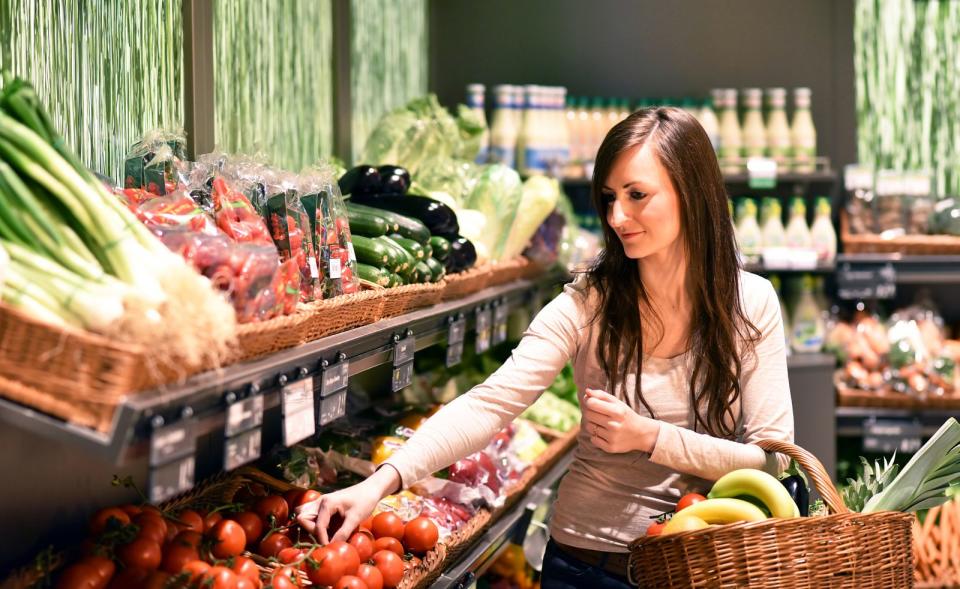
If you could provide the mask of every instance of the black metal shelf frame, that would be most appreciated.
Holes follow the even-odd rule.
[[[876,269],[889,265],[894,269],[896,284],[927,285],[950,284],[960,284],[960,256],[954,255],[913,255],[891,254],[842,254],[837,256],[836,267],[838,271],[852,271],[868,269]]]
[[[811,173],[800,173],[790,172],[778,174],[776,178],[776,183],[784,185],[789,184],[819,184],[821,185],[832,184],[838,180],[838,176],[836,172],[832,171],[818,171]],[[745,185],[749,184],[749,175],[746,173],[738,173],[736,174],[724,174],[724,181],[726,185]],[[591,181],[589,178],[564,178],[560,180],[564,186],[582,188],[589,188]]]
[[[344,359],[348,361],[350,377],[391,361],[396,337],[414,335],[417,351],[446,341],[449,323],[454,318],[465,318],[468,331],[474,327],[474,311],[482,307],[506,305],[509,310],[545,299],[544,291],[563,280],[556,273],[534,280],[521,280],[489,288],[469,296],[327,337],[256,360],[196,375],[181,385],[163,387],[150,392],[130,396],[117,408],[110,431],[105,433],[69,423],[0,397],[0,421],[64,442],[74,451],[90,453],[120,466],[146,455],[151,428],[188,416],[194,421],[194,431],[197,437],[222,430],[225,425],[225,412],[228,402],[256,393],[264,393],[264,413],[280,405],[280,391],[283,382],[320,374],[325,363],[332,364]]]
[[[949,417],[958,417],[958,412],[944,409],[918,410],[863,407],[836,407],[836,418],[837,424],[836,433],[838,437],[862,437],[865,430],[865,423],[871,419],[904,420],[916,421],[920,424],[922,436],[931,437]]]

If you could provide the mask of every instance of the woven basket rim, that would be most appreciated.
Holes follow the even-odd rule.
[[[133,355],[146,355],[148,351],[147,347],[131,342],[120,342],[115,338],[111,338],[105,335],[68,325],[56,325],[38,319],[0,300],[0,312],[5,312],[11,314],[24,323],[28,323],[38,328],[61,333],[63,338],[73,337],[85,340],[91,345]]]

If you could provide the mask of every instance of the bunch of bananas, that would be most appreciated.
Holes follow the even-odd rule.
[[[791,518],[800,517],[799,509],[789,493],[779,480],[763,471],[752,469],[741,469],[729,473],[717,481],[705,500],[696,503],[677,512],[662,530],[662,535],[706,528],[712,525],[759,521],[772,517],[777,518]]]

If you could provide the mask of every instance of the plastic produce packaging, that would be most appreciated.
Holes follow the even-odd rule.
[[[844,179],[847,195],[846,202],[850,231],[854,234],[862,234],[877,233],[873,210],[875,197],[874,186],[874,175],[872,170],[861,166],[849,165],[844,169]]]

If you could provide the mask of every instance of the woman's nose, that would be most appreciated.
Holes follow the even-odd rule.
[[[615,200],[611,204],[608,212],[610,225],[615,229],[619,228],[623,224],[627,217],[619,200]]]

